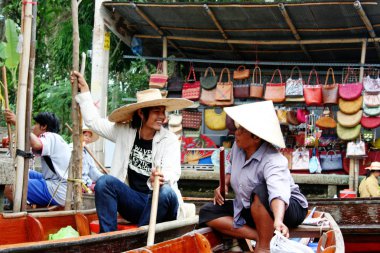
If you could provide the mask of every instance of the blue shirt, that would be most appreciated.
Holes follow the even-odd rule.
[[[284,201],[287,209],[290,198],[294,198],[304,209],[308,207],[307,201],[303,194],[302,195],[297,184],[296,186],[288,168],[288,161],[281,153],[270,144],[265,141],[259,148],[249,159],[245,159],[245,152],[234,144],[231,153],[231,165],[227,168],[226,173],[231,174],[230,184],[235,194],[234,205],[234,227],[238,228],[244,225],[246,222],[241,215],[243,208],[250,208],[250,198],[253,191],[256,187],[265,183],[267,186],[269,199],[268,200],[270,204],[273,199],[277,198]]]

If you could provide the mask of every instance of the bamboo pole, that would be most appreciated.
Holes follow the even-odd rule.
[[[31,124],[33,101],[34,77],[35,61],[36,43],[37,9],[37,4],[32,5],[32,28],[31,26],[32,31],[31,35],[30,52],[29,64],[28,77],[27,89],[26,106],[25,125],[26,123],[25,132],[25,151],[31,152],[31,145],[29,136],[31,132]],[[28,190],[28,184],[29,174],[30,160],[34,158],[24,158],[24,170],[22,200],[21,211],[26,211],[26,207]]]
[[[220,173],[220,193],[223,198],[224,201],[225,199],[225,170],[224,147],[221,147],[219,148],[220,152],[220,167],[219,165]]]
[[[163,58],[167,58],[167,54],[168,50],[167,45],[167,38],[164,36],[162,39],[163,43],[162,48],[162,54]],[[164,60],[163,63],[163,74],[168,75],[168,64],[167,60]]]
[[[20,68],[18,84],[17,107],[16,114],[17,120],[16,118],[17,139],[17,143],[16,148],[22,151],[25,151],[25,126],[26,104],[26,99],[28,76],[29,63],[30,51],[31,33],[32,19],[32,2],[23,2],[25,9],[25,13],[23,25],[24,30],[23,33],[23,42]],[[16,180],[14,198],[14,202],[13,211],[18,213],[21,209],[21,205],[23,186],[24,164],[24,157],[20,156],[16,156],[16,162],[17,166],[16,175]]]
[[[109,174],[107,170],[100,162],[91,151],[87,146],[84,146],[84,148],[94,160],[97,164],[103,173],[108,174]],[[72,133],[72,129],[67,123],[65,124],[67,128],[68,128],[71,133]]]
[[[362,42],[361,57],[360,62],[361,64],[365,64],[366,57],[367,45],[366,41],[364,41]],[[361,65],[360,70],[359,81],[362,82],[364,73],[364,67],[362,66]]]
[[[74,201],[74,209],[78,210],[82,209],[82,186],[80,180],[82,176],[82,155],[83,151],[82,142],[82,135],[80,115],[80,110],[78,105],[75,100],[75,97],[78,93],[78,85],[77,80],[75,80],[72,89],[72,109],[73,131],[73,147],[71,163],[71,167],[70,167],[74,181],[73,183]],[[78,12],[78,5],[77,0],[71,0],[72,17],[73,29],[73,71],[79,71],[79,35]]]
[[[9,110],[9,100],[8,89],[7,80],[6,69],[5,64],[2,68],[2,77],[4,88],[5,105],[5,109],[8,110]],[[10,123],[7,123],[7,128],[9,143],[9,151],[12,158],[14,158],[13,139],[12,141],[13,136],[12,135],[12,131]]]
[[[154,180],[153,189],[152,199],[151,208],[150,218],[148,230],[147,245],[148,246],[150,246],[154,244],[155,232],[156,220],[157,216],[158,200],[160,187],[159,176],[155,176]],[[160,167],[156,166],[155,167],[157,172],[160,172]]]

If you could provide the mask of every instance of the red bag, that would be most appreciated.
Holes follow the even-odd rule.
[[[201,127],[202,119],[202,112],[200,111],[189,111],[185,110],[183,111],[182,112],[182,127],[185,128],[194,129],[198,129]]]
[[[357,77],[355,76],[356,78],[356,82],[354,83],[346,83],[351,72],[352,74],[353,70],[349,68],[347,72],[346,76],[344,80],[344,83],[339,85],[339,96],[345,100],[353,100],[357,99],[361,95],[363,88],[363,83],[361,82],[357,82]]]
[[[195,101],[199,100],[201,91],[201,88],[200,81],[197,81],[196,78],[195,72],[193,66],[191,66],[190,69],[190,71],[186,80],[186,83],[183,84],[182,94],[182,98],[184,98]],[[193,75],[193,79],[190,79],[190,76]]]
[[[285,95],[285,91],[286,83],[283,82],[281,72],[279,69],[275,69],[270,82],[269,81],[266,85],[264,97],[265,100],[271,100],[275,103],[279,103],[284,102],[286,98]],[[277,71],[280,78],[280,82],[278,83],[273,83],[276,72],[277,73]]]
[[[167,75],[163,74],[163,69],[162,62],[159,62],[157,66],[157,68],[156,73],[152,74],[151,75],[149,81],[149,87],[152,88],[156,88],[161,89],[165,87],[167,83],[168,77]]]
[[[306,115],[310,114],[309,113],[309,112],[306,108],[304,109],[297,109],[297,120],[301,123],[305,123],[306,121]]]
[[[314,69],[313,68],[310,72],[308,80],[307,85],[304,85],[304,91],[305,103],[309,106],[314,105],[318,105],[322,104],[322,87],[319,83],[319,80],[317,71]],[[310,80],[313,73],[315,73],[316,79],[316,84],[314,85],[310,85]]]
[[[363,115],[361,119],[361,124],[364,128],[371,129],[376,128],[380,126],[380,117],[368,117]]]

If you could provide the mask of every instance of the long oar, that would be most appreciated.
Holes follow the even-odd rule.
[[[9,102],[8,89],[7,82],[6,69],[5,64],[2,68],[2,76],[4,88],[5,107],[6,110],[9,110]],[[12,132],[10,123],[7,123],[7,127],[9,143],[9,149],[11,157],[13,157],[13,147],[12,136]]]
[[[220,147],[220,180],[220,192],[223,198],[224,201],[225,199],[225,172],[224,151],[224,147]]]
[[[103,173],[108,174],[109,174],[106,168],[100,163],[95,156],[88,147],[84,146],[84,148],[94,160],[102,171]],[[66,123],[65,125],[69,130],[72,134],[72,128]]]
[[[148,230],[147,246],[150,246],[154,244],[155,232],[156,221],[157,215],[158,201],[160,184],[159,180],[159,176],[155,176],[154,180],[153,189],[150,218]],[[160,167],[156,166],[155,167],[157,172],[159,173],[160,171]]]

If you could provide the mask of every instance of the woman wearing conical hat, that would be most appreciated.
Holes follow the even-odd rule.
[[[359,191],[360,197],[380,197],[380,190],[379,186],[378,179],[380,175],[380,162],[372,162],[370,166],[366,168],[367,171],[366,176],[361,182],[359,186]]]
[[[214,203],[209,203],[203,206],[200,211],[200,225],[207,225],[225,234],[236,237],[251,239],[257,242],[254,252],[269,252],[269,244],[275,230],[280,231],[284,236],[289,236],[289,227],[297,227],[306,217],[308,204],[305,197],[301,193],[298,186],[294,182],[289,170],[287,160],[275,147],[286,147],[272,101],[264,101],[232,107],[224,108],[225,112],[237,123],[238,127],[235,133],[235,142],[231,151],[231,164],[226,170],[225,184],[226,194],[231,187],[236,196],[233,201],[229,200],[225,201],[221,195],[218,187],[214,192]]]
[[[149,223],[151,200],[152,184],[155,175],[160,177],[160,188],[157,215],[157,222],[161,222],[176,219],[182,202],[182,198],[177,185],[181,172],[180,157],[180,145],[175,135],[163,127],[166,117],[166,112],[182,109],[194,103],[186,99],[176,98],[163,98],[158,89],[150,89],[137,92],[137,102],[120,107],[111,113],[107,119],[100,117],[91,97],[88,85],[81,74],[74,71],[71,75],[71,83],[77,78],[80,91],[75,100],[79,103],[84,121],[88,127],[101,136],[115,143],[115,148],[110,175],[105,175],[99,178],[95,187],[95,202],[100,224],[100,232],[116,231],[117,225],[117,212],[125,219],[141,226]],[[162,169],[160,173],[155,171],[156,165]]]

